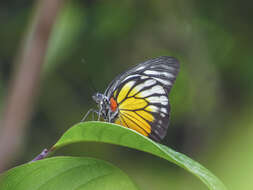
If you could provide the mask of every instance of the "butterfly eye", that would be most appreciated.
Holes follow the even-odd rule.
[[[100,93],[95,93],[92,97],[95,102],[98,103],[98,104],[102,102],[104,95]]]

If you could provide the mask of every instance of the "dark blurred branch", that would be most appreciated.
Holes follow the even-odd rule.
[[[25,132],[25,128],[30,118],[32,109],[33,101],[36,95],[36,91],[38,90],[40,76],[42,65],[43,65],[49,38],[54,22],[62,4],[63,4],[63,0],[40,0],[35,15],[32,31],[28,33],[27,39],[25,43],[21,48],[20,55],[17,60],[17,68],[11,82],[8,95],[6,99],[4,113],[1,124],[0,139],[0,172],[4,170],[10,163],[14,157],[17,154]]]

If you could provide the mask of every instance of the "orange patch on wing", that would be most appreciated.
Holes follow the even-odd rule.
[[[112,111],[116,111],[117,107],[118,107],[117,103],[113,97],[111,97],[110,100],[110,106]]]

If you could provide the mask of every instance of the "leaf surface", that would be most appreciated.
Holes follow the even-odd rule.
[[[0,190],[71,190],[116,190],[120,189],[127,190],[137,190],[136,186],[133,183],[126,174],[119,169],[112,165],[104,161],[99,160],[91,158],[75,157],[54,157],[50,158],[25,164],[12,169],[1,175]]]
[[[155,155],[171,162],[181,167],[190,172],[199,178],[209,189],[214,190],[226,190],[226,188],[222,182],[214,175],[207,169],[195,161],[185,155],[175,151],[168,147],[161,144],[157,143],[133,130],[114,124],[109,123],[105,122],[92,121],[80,123],[74,126],[64,133],[64,134],[59,140],[53,147],[53,150],[56,150],[66,145],[79,142],[99,142],[113,144],[131,148],[146,152]]]

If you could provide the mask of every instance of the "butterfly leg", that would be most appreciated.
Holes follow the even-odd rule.
[[[92,114],[92,118],[94,121],[94,113],[98,114],[98,111],[92,108],[88,110],[88,111],[82,119],[81,122],[84,122],[89,115],[91,112]]]
[[[96,120],[100,121],[101,113],[99,110],[98,115],[98,119]]]

